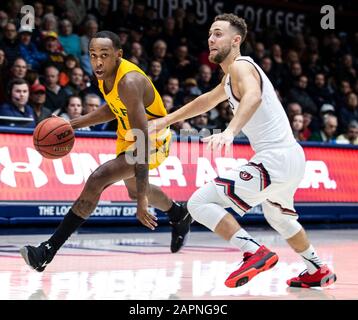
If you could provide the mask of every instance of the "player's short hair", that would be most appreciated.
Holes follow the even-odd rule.
[[[120,44],[120,39],[118,35],[110,31],[104,30],[106,31],[101,31],[96,33],[92,38],[107,38],[111,40],[114,48],[117,49],[122,49],[121,42]]]
[[[247,25],[244,19],[237,16],[237,15],[230,13],[226,13],[218,15],[217,15],[214,20],[215,21],[227,21],[231,24],[230,25],[234,27],[240,35],[241,37],[241,43],[245,40],[247,33]]]

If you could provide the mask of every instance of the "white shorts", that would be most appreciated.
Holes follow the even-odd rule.
[[[219,195],[222,199],[227,207],[232,209],[242,216],[253,207],[267,200],[271,204],[281,209],[282,213],[293,216],[297,216],[294,207],[294,195],[298,186],[304,175],[305,169],[305,156],[302,148],[298,143],[290,147],[261,151],[254,155],[250,160],[248,164],[235,168],[218,177],[210,183],[215,184]]]

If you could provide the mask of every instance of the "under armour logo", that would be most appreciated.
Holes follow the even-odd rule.
[[[44,246],[48,249],[51,249],[52,248],[50,244],[48,243]]]
[[[15,173],[32,173],[32,175],[35,187],[38,188],[48,183],[48,179],[46,175],[39,167],[42,162],[42,156],[38,152],[31,148],[26,148],[27,153],[29,162],[12,162],[9,151],[9,147],[0,148],[0,165],[5,166],[0,172],[0,182],[12,187],[17,187],[16,178]]]

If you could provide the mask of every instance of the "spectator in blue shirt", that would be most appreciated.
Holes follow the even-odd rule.
[[[27,82],[23,79],[15,79],[10,82],[8,91],[9,95],[9,102],[5,103],[0,106],[0,125],[11,126],[24,127],[35,128],[35,118],[34,113],[32,109],[28,104],[29,96],[29,86]],[[12,117],[8,119],[1,117]]]
[[[73,32],[73,28],[72,24],[69,20],[65,19],[60,22],[60,34],[58,38],[66,54],[71,54],[75,56],[76,58],[80,59],[81,55],[81,47],[80,38],[78,35],[71,33]]]
[[[22,56],[30,68],[30,69],[39,70],[42,62],[46,60],[47,56],[44,52],[40,52],[36,46],[33,42],[31,42],[32,33],[32,29],[28,27],[24,26],[26,27],[21,27],[18,32],[19,36],[20,43],[19,46],[21,56]]]

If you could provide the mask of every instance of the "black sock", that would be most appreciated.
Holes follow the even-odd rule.
[[[185,213],[182,207],[174,201],[171,207],[167,212],[167,214],[169,218],[169,220],[173,222],[177,222],[184,218],[185,214]]]
[[[48,241],[54,248],[56,252],[66,241],[72,234],[74,232],[78,229],[83,222],[86,220],[78,216],[70,209],[68,213],[65,215],[63,220],[58,227],[54,233]]]

